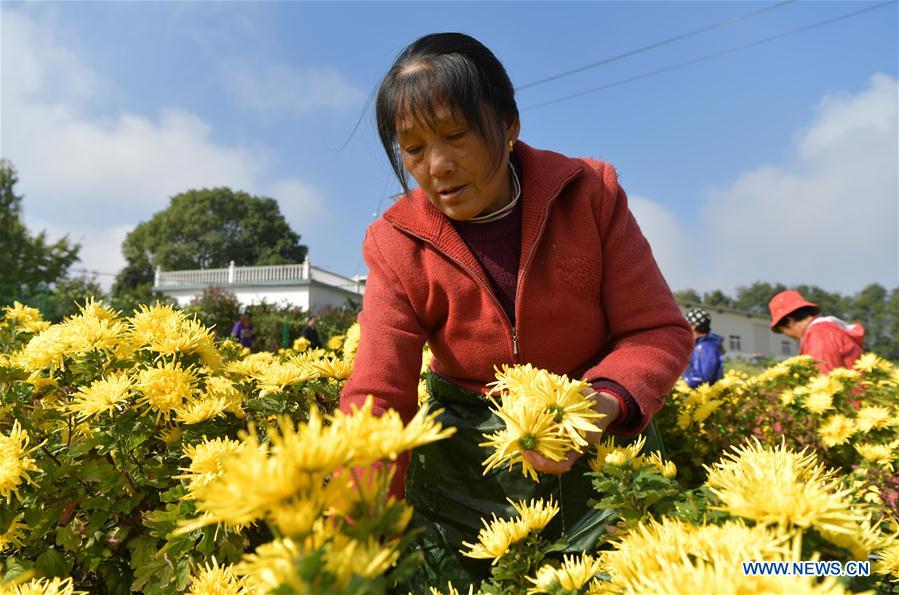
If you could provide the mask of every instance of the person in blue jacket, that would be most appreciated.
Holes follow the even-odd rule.
[[[694,308],[687,311],[686,318],[692,327],[695,345],[690,362],[683,375],[684,380],[692,389],[703,383],[713,384],[723,377],[723,337],[711,332],[711,317],[708,312],[700,308]]]

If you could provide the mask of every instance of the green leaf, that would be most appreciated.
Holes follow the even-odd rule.
[[[43,574],[49,577],[65,577],[68,573],[68,568],[65,556],[55,549],[48,549],[39,556],[35,563],[35,567]]]
[[[64,548],[66,551],[71,552],[77,551],[81,545],[82,539],[74,531],[70,525],[59,527],[56,532],[56,544]]]

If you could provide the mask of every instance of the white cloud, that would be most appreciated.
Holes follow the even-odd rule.
[[[789,284],[807,283],[851,293],[874,281],[893,288],[897,281],[897,143],[897,80],[887,75],[875,74],[866,88],[855,94],[833,94],[822,99],[814,122],[796,136],[794,156],[789,163],[761,167],[742,173],[729,187],[711,192],[701,214],[708,243],[706,250],[719,287],[729,288],[758,279]]]
[[[85,274],[89,277],[96,275],[96,280],[105,290],[109,290],[114,280],[114,275],[126,264],[120,248],[127,234],[133,229],[132,225],[97,226],[86,223],[76,223],[64,224],[26,216],[26,223],[31,230],[44,230],[51,239],[66,236],[74,243],[81,244],[80,261],[73,266],[71,270],[76,276]]]
[[[266,194],[278,200],[282,214],[293,229],[309,229],[311,222],[315,222],[330,216],[323,197],[317,188],[298,179],[283,179],[275,182],[268,186]]]
[[[695,244],[681,225],[673,211],[662,204],[646,198],[634,195],[629,197],[629,206],[640,227],[650,244],[654,256],[664,276],[673,289],[680,289],[682,280],[694,278],[703,271],[697,271],[695,265],[696,261],[692,252]]]
[[[224,144],[212,139],[212,128],[202,117],[178,108],[163,109],[154,118],[122,111],[107,118],[91,117],[87,112],[114,84],[97,76],[88,65],[90,60],[55,36],[50,24],[33,19],[27,12],[3,9],[1,144],[3,157],[12,160],[19,173],[18,193],[24,194],[26,219],[34,229],[47,229],[51,238],[66,234],[82,244],[82,267],[114,273],[123,265],[119,247],[126,231],[167,205],[169,196],[189,188],[224,186],[279,198],[293,224],[327,213],[316,188],[296,178],[273,182],[265,177],[269,161],[264,149]]]
[[[355,105],[364,100],[365,94],[349,82],[336,70],[329,68],[315,68],[298,70],[284,64],[267,65],[263,67],[232,63],[224,67],[223,74],[226,85],[241,105],[268,116],[279,115],[299,115],[323,108],[340,109]]]

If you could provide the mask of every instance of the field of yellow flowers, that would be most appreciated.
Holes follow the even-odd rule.
[[[404,583],[419,564],[411,506],[388,497],[389,465],[400,453],[450,436],[454,430],[440,424],[440,411],[421,410],[407,425],[393,412],[373,417],[369,403],[348,416],[335,409],[338,395],[352,368],[359,327],[313,351],[301,339],[288,351],[252,354],[230,341],[215,341],[210,330],[171,306],[146,306],[126,317],[101,303],[87,302],[79,314],[51,326],[34,310],[18,304],[3,309],[0,333],[0,593],[388,593]],[[564,557],[540,533],[560,510],[554,499],[512,502],[512,516],[486,518],[481,532],[461,553],[491,562],[491,576],[474,591],[501,594],[764,592],[814,593],[899,592],[899,531],[896,470],[899,463],[899,368],[868,353],[853,368],[821,376],[809,360],[793,357],[756,376],[731,373],[714,386],[676,387],[658,419],[669,456],[642,453],[642,443],[618,444],[609,438],[592,448],[585,439],[597,420],[577,381],[526,366],[499,369],[489,398],[506,428],[484,437],[484,466],[538,478],[521,453],[528,448],[559,461],[573,451],[589,456],[596,507],[611,511],[606,536],[596,551]],[[870,561],[871,576],[847,577],[744,576],[741,561]],[[456,593],[453,584],[434,584],[432,593]]]

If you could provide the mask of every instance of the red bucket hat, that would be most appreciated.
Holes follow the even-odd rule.
[[[806,300],[799,292],[792,290],[787,290],[779,293],[772,298],[768,305],[772,319],[770,325],[771,330],[777,332],[775,329],[784,317],[801,308],[806,307],[813,307],[817,314],[821,309],[815,304]]]

